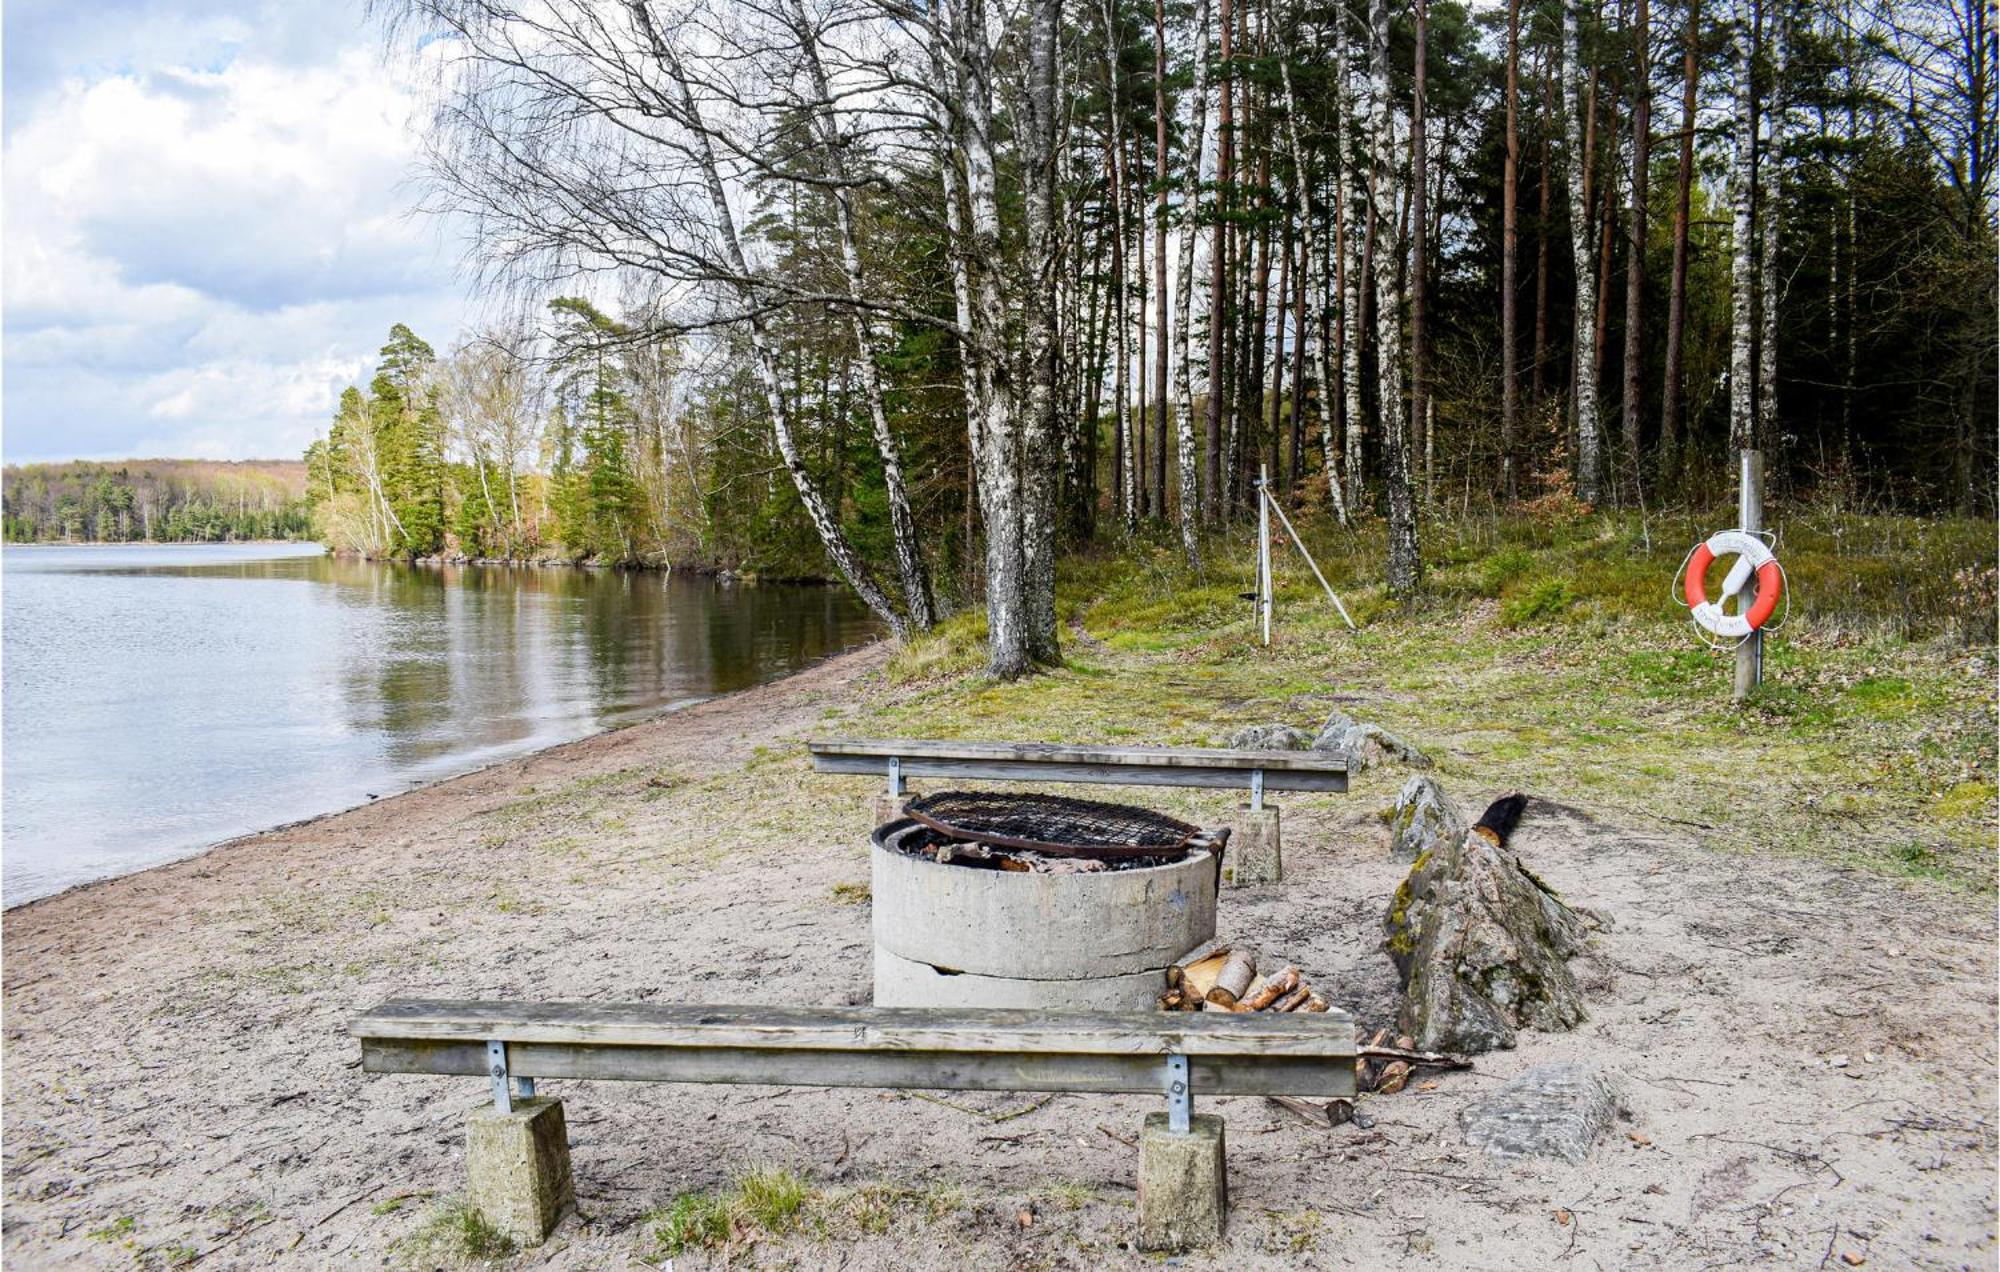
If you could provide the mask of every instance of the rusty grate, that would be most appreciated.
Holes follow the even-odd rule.
[[[1113,858],[1179,856],[1201,832],[1199,828],[1152,811],[1130,806],[1051,795],[948,791],[910,800],[905,807],[907,816],[955,840],[1035,852],[1050,856]]]

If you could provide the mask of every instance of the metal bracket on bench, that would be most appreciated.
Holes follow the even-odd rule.
[[[1191,1083],[1188,1058],[1184,1055],[1175,1054],[1166,1057],[1164,1086],[1168,1101],[1169,1129],[1174,1134],[1189,1134],[1192,1103]]]
[[[1263,769],[1252,769],[1250,775],[1250,810],[1253,814],[1260,813],[1263,809],[1264,786],[1265,776]]]
[[[534,1078],[526,1076],[514,1077],[512,1091],[508,1081],[510,1076],[507,1054],[507,1044],[500,1040],[489,1040],[487,1044],[488,1068],[496,1110],[505,1113],[513,1112],[513,1098],[532,1098],[535,1093]]]
[[[887,761],[888,793],[892,798],[900,796],[904,793],[900,756],[890,756]]]

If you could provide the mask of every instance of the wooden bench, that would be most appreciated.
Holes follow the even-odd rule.
[[[1249,804],[1243,825],[1236,827],[1224,866],[1224,881],[1237,884],[1277,882],[1282,873],[1278,807],[1265,805],[1265,791],[1346,792],[1349,766],[1345,755],[1316,751],[1265,751],[1194,748],[1092,746],[901,739],[827,739],[807,742],[814,766],[820,772],[875,775],[887,779],[887,796],[876,804],[875,824],[900,816],[907,778],[933,777],[1012,782],[1054,782],[1147,785],[1248,790]]]
[[[1065,1014],[1034,1011],[397,1000],[386,1003],[352,1022],[366,1072],[483,1077],[494,1098],[468,1119],[467,1158],[470,1202],[523,1245],[540,1244],[575,1200],[562,1104],[537,1092],[538,1081],[571,1079],[959,1090],[1162,1094],[1168,1108],[1144,1119],[1139,1186],[1140,1242],[1147,1249],[1177,1249],[1218,1238],[1226,1212],[1222,1119],[1192,1113],[1193,1094],[1351,1097],[1355,1090],[1356,1028],[1346,1013]]]

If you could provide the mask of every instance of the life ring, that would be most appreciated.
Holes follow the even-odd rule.
[[[1739,530],[1720,531],[1695,548],[1686,566],[1683,585],[1685,598],[1696,624],[1723,638],[1743,638],[1762,628],[1771,618],[1783,594],[1783,572],[1771,549],[1758,536]],[[1745,613],[1727,616],[1718,603],[1708,600],[1704,586],[1707,570],[1716,558],[1729,555],[1738,556],[1722,588],[1723,599],[1739,593],[1753,571],[1757,580],[1757,599]]]

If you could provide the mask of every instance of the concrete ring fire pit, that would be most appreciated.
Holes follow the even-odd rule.
[[[1167,864],[1137,865],[1091,872],[1020,872],[933,861],[915,848],[935,832],[906,817],[879,827],[873,834],[874,1001],[877,1006],[1046,1008],[1061,1010],[1151,1010],[1164,986],[1164,970],[1174,959],[1214,936],[1217,874],[1214,852],[1200,847]]]

